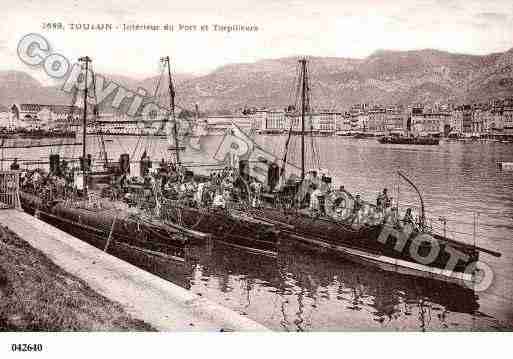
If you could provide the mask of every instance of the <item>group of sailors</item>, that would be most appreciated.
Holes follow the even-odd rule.
[[[125,173],[125,179],[119,181],[119,187],[122,193],[126,193],[127,198],[132,197],[128,188],[131,180],[143,186],[150,196],[156,195],[165,200],[180,200],[183,204],[195,207],[207,207],[226,208],[228,204],[239,201],[243,195],[243,192],[239,177],[235,169],[228,167],[213,171],[207,176],[202,176],[196,175],[179,164],[171,162],[166,162],[163,158],[159,163],[157,168],[152,168],[151,162],[146,155],[141,160],[141,166],[140,177],[129,179],[128,180]],[[259,193],[259,186],[255,184],[250,187]]]
[[[392,197],[389,196],[388,189],[384,188],[377,196],[375,205],[364,201],[360,194],[352,195],[345,190],[344,186],[340,186],[337,191],[333,191],[330,186],[323,186],[321,180],[321,185],[315,183],[310,186],[308,214],[313,217],[326,216],[330,216],[334,219],[343,221],[357,227],[364,225],[376,225],[381,223],[385,223],[395,227],[405,228],[409,226],[411,230],[419,230],[418,225],[413,216],[412,208],[408,208],[403,218],[399,218],[397,206],[392,206]],[[331,195],[339,200],[328,202]],[[334,207],[328,210],[330,205]]]
[[[244,182],[233,167],[228,167],[210,172],[209,176],[196,176],[184,167],[162,159],[157,168],[153,169],[149,157],[143,156],[141,160],[141,171],[139,177],[129,177],[129,171],[123,171],[111,179],[111,200],[122,200],[134,204],[142,199],[148,203],[158,195],[163,199],[178,200],[189,206],[200,207],[226,208],[229,204],[238,202],[244,197],[253,208],[262,206],[262,198],[266,186],[252,177]],[[314,217],[330,215],[327,210],[327,197],[336,192],[345,196],[339,201],[332,217],[336,218],[337,213],[345,212],[340,218],[353,225],[386,223],[417,228],[411,208],[408,208],[403,219],[399,220],[396,206],[392,206],[392,200],[386,187],[377,197],[375,205],[365,202],[358,193],[352,197],[342,185],[334,192],[331,186],[331,178],[320,172],[318,177],[316,173],[308,177],[310,187],[306,197],[309,214]],[[43,194],[49,192],[55,196],[65,196],[72,192],[77,192],[76,174],[77,170],[69,167],[66,161],[62,159],[57,167],[53,166],[49,174],[45,176],[37,171],[33,171],[30,175],[22,177],[22,186],[31,186],[34,191],[42,190]],[[143,188],[143,196],[134,201],[134,193],[129,189],[133,183]],[[90,155],[82,164],[88,173],[91,169],[91,160]],[[19,170],[18,159],[14,159],[10,170]],[[299,208],[304,205],[298,202]]]

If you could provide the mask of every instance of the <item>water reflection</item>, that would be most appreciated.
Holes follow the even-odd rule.
[[[328,330],[485,330],[503,327],[501,323],[479,311],[478,296],[470,289],[454,284],[387,271],[376,266],[354,262],[328,253],[320,253],[282,240],[276,249],[276,256],[261,255],[215,241],[207,245],[178,248],[167,258],[153,256],[113,242],[109,250],[112,254],[191,291],[226,306],[275,330],[294,331]],[[88,242],[101,248],[105,245],[101,240],[87,238]]]
[[[116,253],[124,258],[158,275],[256,320],[276,330],[292,331],[321,330],[436,330],[450,329],[455,330],[490,329],[497,325],[494,320],[479,313],[478,298],[474,292],[459,285],[405,275],[353,262],[337,257],[287,245],[280,245],[276,259],[221,245],[214,245],[210,252],[202,246],[187,248],[184,262],[142,260],[140,256],[135,257],[129,253]]]

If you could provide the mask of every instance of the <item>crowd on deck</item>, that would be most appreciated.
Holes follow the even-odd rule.
[[[270,192],[266,185],[251,177],[243,179],[235,168],[229,167],[213,171],[207,176],[198,176],[184,167],[162,159],[156,168],[152,168],[152,163],[148,157],[142,157],[139,176],[130,176],[129,167],[123,171],[121,163],[109,177],[110,181],[101,195],[117,201],[124,201],[130,206],[150,205],[156,201],[179,201],[183,205],[200,208],[227,208],[234,204],[243,204],[252,207],[263,207],[264,193]],[[294,207],[313,217],[331,217],[336,220],[340,220],[355,226],[388,223],[394,226],[409,226],[413,229],[419,229],[409,207],[403,219],[399,221],[397,207],[392,206],[392,200],[386,188],[377,196],[375,205],[365,202],[358,193],[354,197],[341,186],[336,190],[332,189],[331,178],[324,172],[311,171],[306,178],[309,188],[298,201],[298,182],[294,183],[296,189],[287,191],[286,184],[271,193],[276,203],[288,208]],[[83,174],[87,177],[91,175],[91,159],[89,155],[80,168],[70,168],[64,159],[47,174],[39,170],[22,173],[21,187],[41,195],[46,201],[84,194],[85,184]],[[19,170],[19,165],[16,158],[11,166],[11,170]]]

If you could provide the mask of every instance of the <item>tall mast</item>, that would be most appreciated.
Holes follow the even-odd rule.
[[[171,119],[173,123],[173,131],[175,148],[176,164],[180,167],[179,146],[178,141],[177,128],[175,114],[175,93],[171,75],[170,64],[170,60],[169,56],[161,58],[160,60],[167,64],[168,75],[169,83],[170,105],[171,113]]]
[[[87,106],[88,86],[87,82],[88,76],[89,63],[93,60],[87,56],[77,59],[81,62],[85,63],[85,68],[84,79],[85,83],[84,98],[83,120],[82,149],[82,169],[84,185],[84,193],[87,193],[86,168],[86,140],[87,118]]]
[[[301,103],[301,179],[304,180],[305,174],[305,142],[304,138],[305,126],[306,99],[307,83],[306,64],[307,60],[304,58],[299,60],[301,67],[302,80]]]

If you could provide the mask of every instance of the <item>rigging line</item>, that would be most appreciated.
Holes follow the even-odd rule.
[[[128,153],[125,149],[121,142],[119,138],[119,136],[114,136],[116,139],[118,143],[120,148],[123,152],[121,153]]]
[[[136,144],[132,152],[131,157],[133,160],[135,157],[135,155],[138,148],[140,144],[141,140],[143,137],[144,136],[139,136],[137,140]]]
[[[75,109],[77,109],[76,104],[78,96],[79,89],[78,91],[78,89],[75,85],[74,90],[72,96],[71,108],[70,109],[71,114],[69,118],[68,117],[70,130],[72,129],[72,126],[75,121]],[[71,146],[71,150],[74,156],[75,150],[75,146]],[[75,128],[75,138],[77,133],[78,128],[79,127]]]
[[[97,128],[94,130],[95,134],[94,136],[96,140],[98,145],[100,161],[104,157],[105,164],[107,164],[108,160],[104,143],[103,133],[102,132],[98,125],[99,117],[99,113],[97,97],[96,82],[96,77],[94,72],[91,68],[92,77],[92,81],[93,99],[94,97],[93,106],[93,126]],[[93,151],[94,154],[94,148]]]
[[[151,134],[148,136],[144,136],[143,130],[141,130],[137,142],[136,146],[132,153],[132,157],[134,157],[138,148],[141,143],[143,148],[146,152],[146,154],[152,157],[152,138]],[[157,80],[153,95],[150,99],[154,101],[160,107],[160,95],[159,93],[160,87],[164,73],[165,68],[163,65],[161,68],[160,74],[157,78]],[[141,121],[145,121],[141,117]]]

